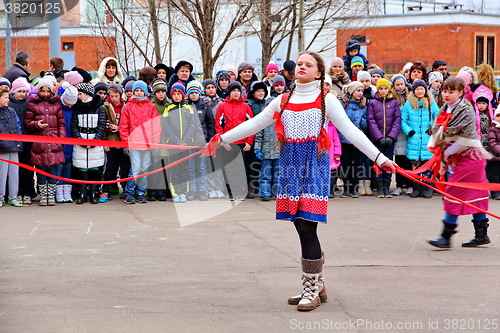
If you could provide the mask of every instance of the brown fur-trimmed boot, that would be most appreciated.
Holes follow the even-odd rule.
[[[327,299],[326,294],[326,290],[324,287],[324,279],[321,273],[322,271],[324,260],[323,256],[319,259],[312,260],[301,258],[303,275],[302,278],[303,289],[302,294],[289,298],[288,303],[293,305],[297,305],[297,311],[311,311],[320,305],[322,301],[320,297],[320,293],[322,294],[324,303]],[[319,281],[321,276],[321,282]]]

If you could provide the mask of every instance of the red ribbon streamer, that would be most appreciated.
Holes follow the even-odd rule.
[[[142,143],[132,142],[130,143],[122,141],[98,140],[77,138],[61,137],[55,137],[36,135],[8,134],[0,133],[0,140],[47,143],[64,144],[72,145],[91,146],[98,146],[118,148],[145,149],[161,148],[174,149],[199,149],[204,148],[199,146],[173,145],[164,144]]]
[[[139,175],[131,177],[121,179],[106,181],[89,181],[73,179],[57,176],[44,171],[26,164],[21,163],[7,160],[0,158],[0,161],[10,163],[24,168],[44,175],[49,177],[63,181],[80,184],[110,184],[124,182],[135,179],[145,177],[172,167],[181,163],[196,155],[200,154],[204,151],[202,150],[189,155],[165,166],[155,170]]]

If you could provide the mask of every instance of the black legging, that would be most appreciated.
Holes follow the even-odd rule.
[[[293,222],[299,236],[301,245],[302,253],[302,258],[307,259],[316,260],[321,258],[321,246],[317,234],[317,227],[318,223],[305,220],[298,218]]]

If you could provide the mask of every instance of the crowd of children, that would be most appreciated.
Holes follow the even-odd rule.
[[[1,141],[0,158],[30,165],[48,173],[70,179],[97,181],[108,181],[130,177],[134,179],[122,184],[121,198],[128,204],[171,199],[176,203],[222,198],[240,200],[257,196],[264,201],[270,201],[278,192],[280,144],[273,124],[258,133],[223,146],[218,158],[197,156],[164,171],[145,177],[141,175],[179,160],[196,151],[192,149],[158,149],[134,143],[204,146],[216,134],[223,134],[259,114],[274,98],[294,88],[295,62],[287,60],[281,70],[274,62],[267,65],[262,81],[257,78],[254,65],[245,61],[236,66],[227,66],[217,72],[215,78],[199,82],[192,75],[193,65],[186,61],[179,61],[174,68],[161,64],[141,69],[138,78],[123,75],[117,59],[108,56],[101,62],[97,79],[81,68],[43,72],[44,76],[30,81],[24,77],[0,78],[0,132],[8,133],[104,140],[128,142],[128,148],[70,145],[54,143]],[[426,65],[420,62],[407,63],[399,74],[389,76],[360,52],[361,45],[353,39],[347,43],[345,56],[332,58],[324,79],[324,92],[333,94],[340,100],[350,121],[368,136],[376,147],[386,156],[405,169],[417,169],[433,156],[428,147],[434,122],[444,104],[442,86],[450,76],[443,60],[437,60],[428,74]],[[378,198],[388,198],[406,193],[412,198],[432,198],[433,189],[396,174],[395,190],[390,191],[392,175],[384,171],[377,175],[373,172],[373,163],[330,123],[328,129],[332,143],[330,154],[331,183],[329,197],[333,197],[341,185],[340,198],[354,198],[375,193]],[[0,206],[5,202],[17,207],[30,204],[39,195],[39,204],[46,207],[65,202],[87,203],[105,203],[121,192],[116,184],[76,184],[60,180],[3,162],[0,166]],[[498,91],[491,66],[483,64],[475,72],[469,67],[462,68],[457,76],[465,82],[464,97],[475,109],[477,135],[484,148],[493,155],[485,167],[489,182],[500,182],[499,123],[497,108]],[[243,178],[238,167],[224,168],[230,163],[238,163],[238,154],[243,157],[241,166],[247,173]],[[491,198],[500,200],[500,192],[492,191]]]

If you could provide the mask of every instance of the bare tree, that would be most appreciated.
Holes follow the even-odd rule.
[[[273,55],[284,40],[288,39],[289,44],[287,58],[290,57],[292,41],[294,35],[299,29],[300,23],[303,22],[307,26],[307,30],[313,31],[312,35],[305,46],[305,49],[310,49],[315,42],[317,42],[320,37],[332,32],[332,28],[341,29],[345,29],[349,27],[351,21],[358,19],[368,12],[366,0],[343,0],[335,1],[325,0],[307,1],[293,0],[289,2],[282,1],[262,0],[257,0],[254,9],[254,14],[259,19],[251,22],[250,26],[253,33],[259,37],[262,47],[262,70],[264,73],[265,68]],[[340,43],[332,36],[325,45],[316,51],[323,52],[334,48]],[[301,11],[298,10],[302,2],[303,7]],[[296,12],[299,12],[301,17],[297,17]],[[373,7],[376,2],[372,1]]]
[[[203,66],[203,74],[205,78],[211,78],[215,63],[222,55],[227,43],[238,36],[239,28],[246,24],[249,19],[249,14],[253,1],[242,1],[234,0],[230,1],[208,0],[170,0],[170,3],[186,21],[185,24],[181,24],[175,27],[179,32],[196,40],[200,48],[201,55]]]

